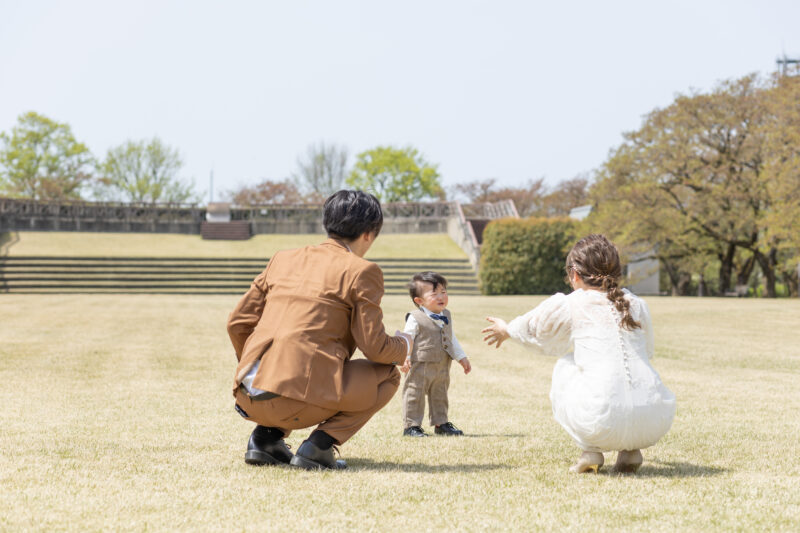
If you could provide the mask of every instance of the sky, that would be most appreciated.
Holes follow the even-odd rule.
[[[711,90],[719,81],[757,72],[767,75],[775,70],[778,55],[800,58],[800,4],[797,0],[587,1],[291,1],[87,1],[0,0],[0,131],[9,132],[23,112],[34,111],[70,125],[75,136],[100,159],[111,146],[156,136],[179,151],[184,162],[180,176],[193,181],[204,201],[211,197],[210,175],[213,170],[213,197],[217,201],[228,191],[266,179],[283,180],[298,170],[297,159],[320,140],[346,147],[352,156],[379,145],[413,146],[439,168],[444,186],[494,177],[503,186],[519,186],[541,177],[550,185],[596,170],[623,140],[622,133],[639,128],[646,113],[669,104],[678,93]]]

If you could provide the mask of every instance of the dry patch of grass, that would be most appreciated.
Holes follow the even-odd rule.
[[[245,466],[242,455],[252,425],[234,413],[230,390],[235,360],[225,332],[225,319],[237,298],[223,296],[1,295],[0,300],[0,530],[345,530],[471,530],[793,530],[800,521],[800,466],[796,461],[800,424],[800,390],[796,385],[800,355],[800,301],[784,301],[649,298],[657,335],[657,369],[679,399],[674,427],[660,443],[645,452],[645,463],[637,476],[573,476],[566,471],[579,452],[551,415],[548,396],[553,360],[510,344],[498,350],[483,347],[479,334],[485,313],[511,318],[542,301],[540,297],[453,297],[451,304],[457,334],[473,362],[474,372],[466,377],[454,366],[451,390],[451,420],[468,434],[462,438],[402,439],[399,395],[341,450],[351,467],[342,473],[312,473],[283,468]],[[399,296],[384,299],[387,328],[398,328],[411,302]],[[309,431],[294,432],[287,440],[295,449]]]
[[[1,253],[13,256],[159,257],[213,257],[250,258],[269,257],[279,250],[318,244],[326,238],[321,234],[281,235],[256,235],[246,241],[228,241],[204,240],[198,235],[130,233],[37,232],[13,232],[0,235]],[[447,234],[387,234],[381,234],[368,253],[367,258],[446,258],[465,259],[466,255]]]

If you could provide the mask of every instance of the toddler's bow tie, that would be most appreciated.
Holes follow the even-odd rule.
[[[433,314],[430,315],[430,317],[434,319],[443,321],[446,325],[450,323],[447,317],[443,315]]]

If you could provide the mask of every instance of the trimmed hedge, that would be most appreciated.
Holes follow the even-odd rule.
[[[513,294],[550,294],[568,289],[565,279],[564,267],[566,256],[573,243],[576,221],[566,218],[537,218],[519,219],[507,218],[490,222],[484,231],[481,250],[480,281],[482,294],[490,295]]]

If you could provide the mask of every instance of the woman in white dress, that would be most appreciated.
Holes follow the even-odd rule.
[[[557,293],[526,314],[506,323],[498,318],[486,317],[493,324],[483,330],[486,341],[499,347],[505,339],[511,338],[559,357],[554,369],[550,395],[554,416],[583,451],[577,463],[569,469],[573,472],[597,472],[604,462],[603,451],[619,451],[614,468],[615,472],[635,472],[642,463],[641,449],[652,446],[670,429],[675,413],[675,396],[663,383],[650,362],[654,354],[653,330],[647,306],[643,300],[618,286],[622,273],[618,252],[613,244],[602,235],[589,235],[578,242],[569,253],[566,263],[567,274],[574,291],[568,295]]]

